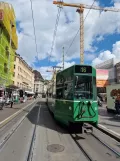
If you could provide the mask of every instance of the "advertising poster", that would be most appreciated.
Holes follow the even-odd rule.
[[[96,83],[97,87],[107,87],[105,86],[109,85],[109,80],[108,82],[109,75],[109,71],[104,69],[97,69],[96,72]]]

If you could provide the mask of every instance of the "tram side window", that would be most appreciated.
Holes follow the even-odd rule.
[[[64,91],[64,99],[68,100],[72,100],[73,98],[73,82],[72,81],[70,82],[65,84]]]
[[[59,99],[63,99],[63,88],[60,88],[56,89],[56,98]]]
[[[93,77],[93,90],[94,96],[93,94],[94,100],[97,100],[97,92],[96,81],[96,77]]]

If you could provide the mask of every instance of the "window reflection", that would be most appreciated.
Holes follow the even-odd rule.
[[[93,99],[93,91],[92,80],[92,76],[87,76],[81,75],[83,76],[75,76],[75,83],[74,98],[77,99]]]

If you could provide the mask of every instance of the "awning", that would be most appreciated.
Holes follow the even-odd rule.
[[[24,91],[28,94],[36,94],[34,92],[28,91]]]
[[[19,89],[19,87],[14,85],[9,85],[5,88],[14,89]]]

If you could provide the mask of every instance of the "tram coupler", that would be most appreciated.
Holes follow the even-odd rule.
[[[84,132],[85,133],[89,134],[93,133],[93,127],[89,125],[84,124],[86,125],[83,126]]]

